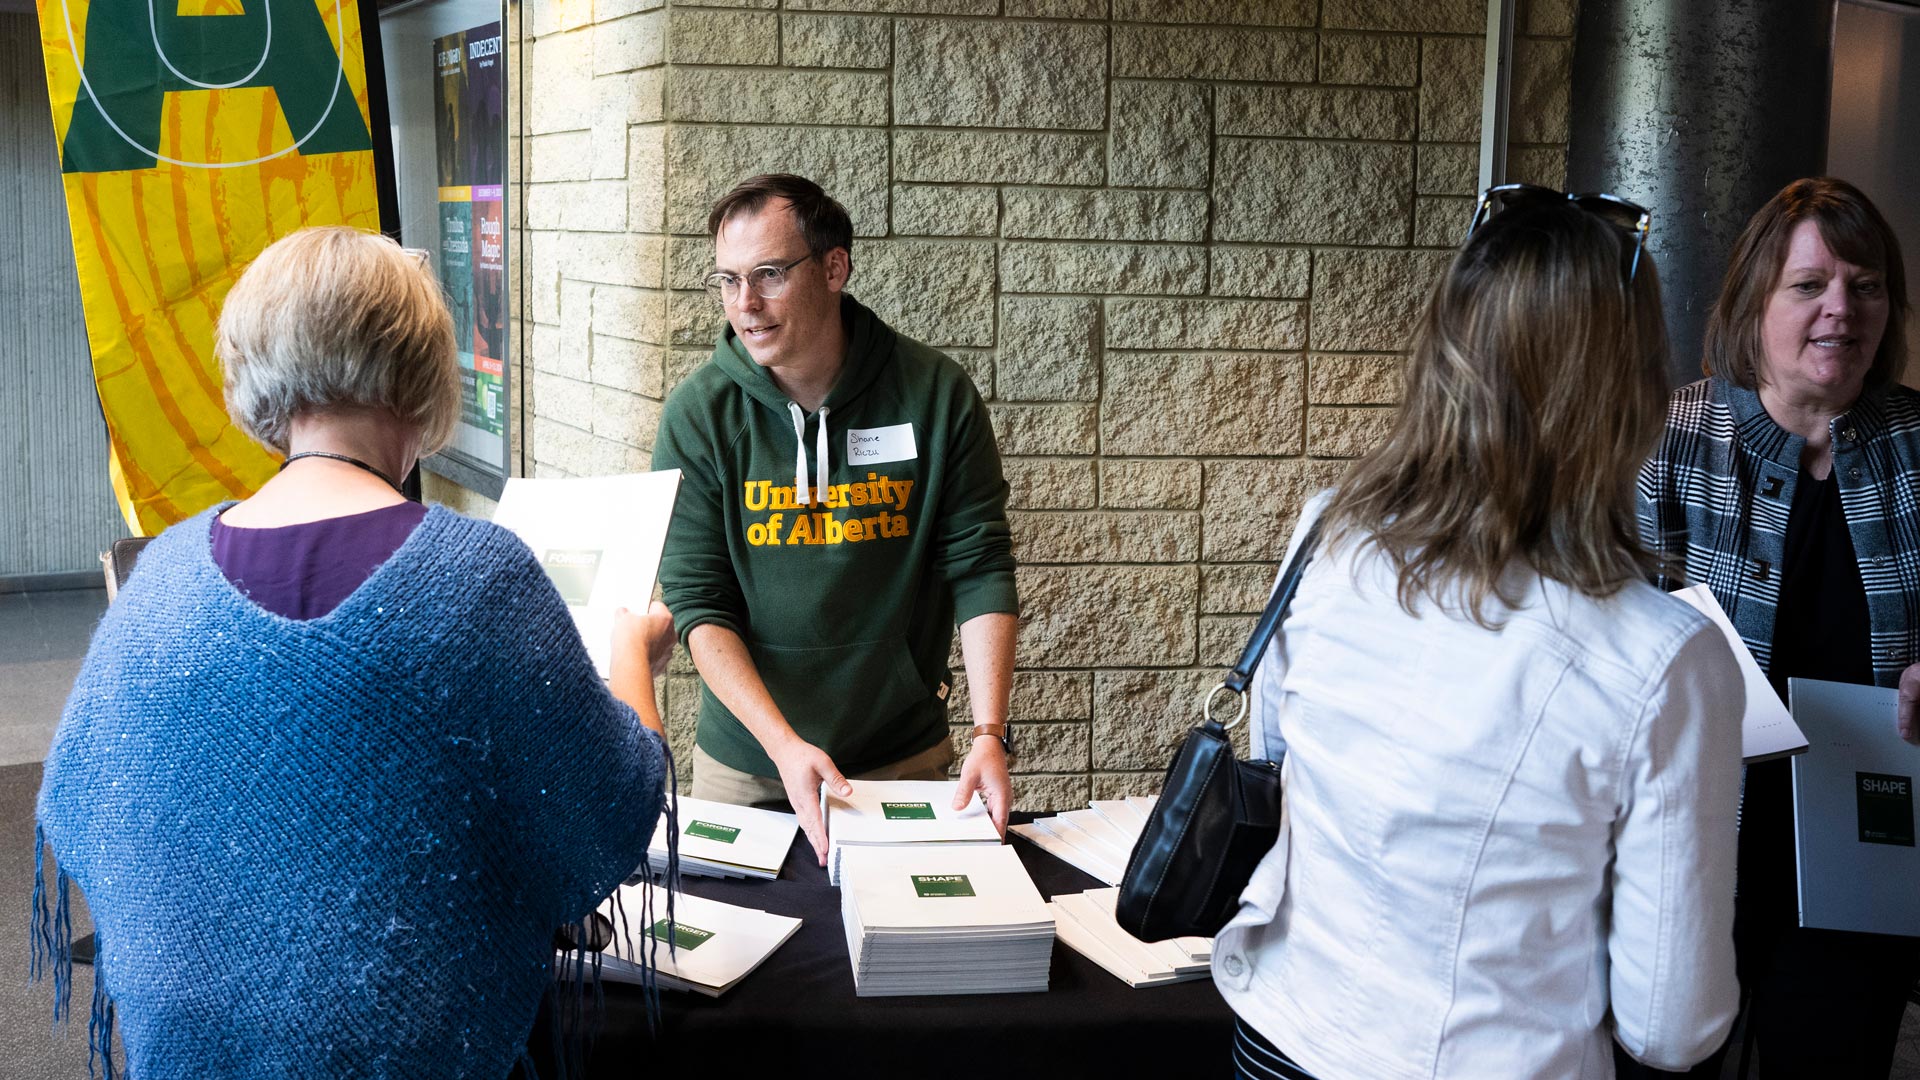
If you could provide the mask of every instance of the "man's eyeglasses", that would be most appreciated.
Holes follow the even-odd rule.
[[[1651,212],[1636,203],[1605,193],[1575,194],[1533,184],[1511,183],[1490,187],[1482,192],[1467,233],[1468,239],[1489,219],[1502,211],[1523,205],[1538,205],[1551,202],[1570,202],[1580,209],[1633,233],[1636,243],[1628,281],[1633,280],[1650,231]]]
[[[766,265],[754,268],[747,273],[745,282],[755,295],[767,299],[777,299],[788,285],[790,270],[815,255],[811,252],[783,265]],[[733,303],[740,297],[743,279],[737,275],[717,271],[705,277],[704,284],[709,293],[725,303]]]

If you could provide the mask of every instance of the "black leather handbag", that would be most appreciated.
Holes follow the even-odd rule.
[[[1319,539],[1320,523],[1316,520],[1299,546],[1232,671],[1203,700],[1203,722],[1190,730],[1167,771],[1160,796],[1129,858],[1119,892],[1116,914],[1119,925],[1141,941],[1152,942],[1183,936],[1212,937],[1230,920],[1255,867],[1276,843],[1281,822],[1282,790],[1280,761],[1236,759],[1228,732],[1246,720],[1251,705],[1247,686],[1285,614]],[[1225,726],[1212,717],[1211,707],[1223,689],[1239,698],[1238,715]]]

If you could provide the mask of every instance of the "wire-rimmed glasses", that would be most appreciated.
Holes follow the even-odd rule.
[[[811,252],[783,265],[762,265],[747,272],[745,283],[755,295],[765,299],[777,299],[787,286],[791,269],[815,255]],[[704,278],[704,284],[708,292],[723,303],[733,303],[740,297],[743,280],[740,276],[721,271],[715,271]]]

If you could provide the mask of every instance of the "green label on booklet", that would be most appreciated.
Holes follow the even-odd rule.
[[[684,831],[684,835],[730,844],[734,843],[741,831],[737,828],[703,821],[695,820]]]
[[[663,942],[670,942],[675,948],[692,950],[705,943],[714,936],[714,932],[697,928],[683,922],[675,922],[672,927],[672,937],[668,937],[668,920],[660,919],[650,929],[651,936]]]
[[[589,603],[603,552],[597,549],[549,549],[543,552],[542,564],[567,605],[582,606]]]
[[[1856,772],[1859,842],[1911,847],[1915,846],[1915,823],[1913,805],[1913,780],[1904,776]]]
[[[966,875],[911,875],[916,895],[922,898],[947,897],[972,897],[976,895]]]
[[[884,818],[888,820],[934,820],[936,816],[930,802],[882,802],[881,806]]]

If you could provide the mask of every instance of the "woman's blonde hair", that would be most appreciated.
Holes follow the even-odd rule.
[[[276,453],[286,454],[291,422],[299,414],[346,406],[385,408],[420,432],[423,457],[446,444],[459,413],[459,381],[453,324],[438,281],[423,263],[386,236],[330,225],[300,230],[269,245],[253,262],[229,291],[218,320],[216,352],[224,370],[224,396],[230,418],[242,431]]]
[[[1665,416],[1668,345],[1655,269],[1644,251],[1629,282],[1635,242],[1625,230],[1567,203],[1517,206],[1495,216],[1475,233],[1432,292],[1415,331],[1404,403],[1388,439],[1350,471],[1325,512],[1328,545],[1349,536],[1378,549],[1398,571],[1400,604],[1411,614],[1422,597],[1492,627],[1487,602],[1518,603],[1502,584],[1516,563],[1596,598],[1645,576],[1654,564],[1639,543],[1630,497],[1633,478],[1661,432]]]

